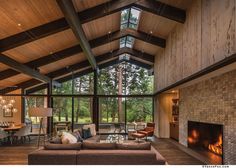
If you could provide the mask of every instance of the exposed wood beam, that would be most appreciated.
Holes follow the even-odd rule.
[[[126,61],[128,62],[135,65],[139,66],[146,69],[151,69],[152,67],[152,65],[147,64],[137,60],[131,58],[128,60]]]
[[[159,15],[166,18],[173,20],[180,23],[184,23],[186,19],[186,11],[169,5],[158,1],[156,0],[139,0],[133,5],[136,7],[142,10],[150,12],[154,14]]]
[[[88,9],[81,12],[77,13],[80,19],[82,24],[84,24],[96,19],[103,17],[133,6],[135,6],[143,10],[174,20],[181,23],[184,23],[186,18],[186,13],[184,10],[176,8],[154,0],[113,0],[102,4]],[[45,24],[11,36],[5,38],[0,40],[0,52],[2,52],[19,46],[39,39],[65,30],[69,28],[69,26],[65,18],[62,18],[46,24]]]
[[[149,62],[154,63],[155,56],[153,55],[148,54],[144,52],[138,51],[140,50],[133,49],[126,47],[125,47],[120,50],[124,50],[123,53],[126,53],[134,56],[135,57],[136,57]]]
[[[148,34],[144,35],[143,33],[139,32],[137,32],[137,33],[132,30],[128,29],[125,29],[121,31],[116,31],[112,32],[109,36],[105,35],[89,41],[90,44],[92,48],[96,48],[97,47],[119,39],[128,35],[139,39],[151,43],[153,42],[155,45],[155,41],[159,41],[156,39],[161,39],[161,38],[153,36],[147,40]],[[82,47],[81,49],[80,45],[75,45],[75,46],[56,52],[52,54],[47,55],[34,60],[26,63],[24,65],[28,66],[31,68],[37,68],[51,63],[57,61],[67,58],[75,54],[83,52],[82,51]],[[3,80],[12,76],[20,74],[19,72],[12,69],[7,69],[5,70],[0,72],[0,80]],[[163,38],[163,45],[165,45],[165,41]],[[143,57],[147,57],[146,56],[143,52]],[[128,53],[132,55],[134,54]]]
[[[72,30],[78,41],[79,42],[84,54],[87,58],[91,65],[93,69],[97,69],[97,65],[96,61],[92,52],[92,50],[84,32],[81,21],[76,12],[76,10],[73,5],[72,0],[56,0],[69,25]]]
[[[155,36],[151,35],[153,34],[148,34],[144,32],[137,30],[129,28],[125,28],[127,29],[121,30],[121,31],[128,36],[131,36],[137,39],[148,42],[149,43],[160,47],[165,48],[166,44],[166,40],[162,38]]]
[[[62,68],[58,70],[45,74],[47,76],[52,78],[56,78],[66,74],[71,73],[71,71],[75,71],[88,67],[89,69],[89,63],[87,60],[79,63],[74,64],[70,66]],[[110,52],[103,54],[99,56],[95,57],[97,62],[100,63],[100,62],[114,58],[122,54],[130,52],[131,53],[132,53],[132,49],[122,48],[123,49],[118,49],[113,51],[112,53]],[[2,90],[2,94],[3,93],[15,90],[19,88],[27,88],[31,87],[35,85],[38,85],[42,82],[34,79],[30,79],[30,80],[17,84],[18,87],[16,88],[6,88]],[[130,63],[138,65],[148,69],[152,68],[151,67],[151,65],[135,60],[131,58]],[[140,58],[142,59],[143,55],[144,54],[137,50],[135,50],[134,53],[136,52],[135,57]],[[98,68],[104,67],[102,66],[107,64],[102,64],[98,66],[100,67]],[[87,72],[88,71],[84,70],[83,73]],[[154,57],[155,56],[149,55],[148,56]],[[94,70],[90,71],[93,72],[93,71]],[[41,88],[38,86],[37,86],[37,87]],[[40,86],[42,87],[41,84]],[[47,86],[46,84],[45,86]],[[140,54],[142,55],[139,55]]]
[[[0,40],[0,52],[2,52],[19,46],[39,39],[65,30],[69,28],[69,26],[65,18],[62,18],[46,24],[42,25],[28,30],[5,38]],[[80,19],[82,24],[84,24],[96,19],[115,13],[124,9],[132,6],[132,4],[137,1],[135,0],[113,0],[109,2],[107,2],[102,4],[88,9],[81,12],[77,13]]]
[[[25,65],[20,63],[9,57],[3,54],[0,54],[0,62],[14,69],[15,70],[32,77],[33,78],[37,79],[43,82],[50,83],[52,81],[51,78],[48,77],[33,69],[32,69]],[[59,85],[57,86],[61,85],[59,83],[54,81],[53,84],[55,85]]]

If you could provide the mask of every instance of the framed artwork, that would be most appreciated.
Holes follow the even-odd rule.
[[[3,109],[3,117],[13,117],[13,113],[12,110],[6,111],[8,110]]]

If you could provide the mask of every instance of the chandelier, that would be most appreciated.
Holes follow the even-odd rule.
[[[15,100],[14,99],[8,100],[10,101],[5,100],[1,95],[0,97],[0,109],[2,109],[4,113],[15,113],[18,111],[15,107],[14,109]]]

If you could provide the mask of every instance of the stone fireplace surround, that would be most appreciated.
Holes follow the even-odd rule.
[[[236,70],[234,70],[221,75],[220,75],[198,83],[181,89],[179,91],[180,103],[179,108],[179,142],[185,146],[189,143],[187,142],[188,130],[188,120],[207,123],[220,124],[224,125],[223,136],[223,142],[224,146],[223,151],[224,158],[223,159],[224,164],[236,164],[236,101]]]

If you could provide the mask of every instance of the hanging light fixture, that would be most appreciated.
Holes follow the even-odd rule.
[[[1,95],[0,97],[0,108],[1,110],[2,108],[3,112],[10,113],[15,113],[19,111],[15,108],[14,107],[15,101],[16,100],[12,99],[7,102]]]

